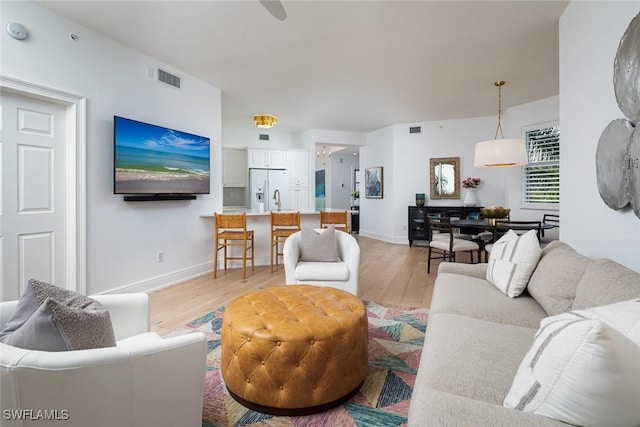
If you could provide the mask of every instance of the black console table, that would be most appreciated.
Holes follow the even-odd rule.
[[[408,206],[408,240],[411,247],[413,242],[418,240],[427,241],[431,239],[427,216],[434,216],[449,217],[459,219],[478,219],[480,216],[480,210],[482,207],[449,206]]]

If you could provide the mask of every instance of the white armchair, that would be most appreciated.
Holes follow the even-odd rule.
[[[336,231],[335,234],[340,262],[299,262],[300,254],[301,232],[296,232],[286,239],[283,250],[283,256],[285,268],[285,278],[287,284],[307,284],[332,287],[344,290],[358,297],[358,285],[360,254],[360,249],[357,241],[351,234],[341,231]]]
[[[117,343],[116,347],[72,351],[52,352],[27,350],[0,343],[0,406],[2,410],[1,426],[45,426],[50,424],[37,416],[57,417],[58,421],[49,421],[55,425],[74,426],[134,427],[141,426],[201,426],[206,357],[206,337],[200,332],[168,338],[162,338],[149,330],[148,296],[144,294],[123,294],[119,295],[97,295],[91,297],[102,303],[109,311]],[[16,308],[17,301],[0,302],[0,329],[2,329]]]

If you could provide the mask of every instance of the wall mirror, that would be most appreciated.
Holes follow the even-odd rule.
[[[460,157],[450,157],[448,158],[430,158],[430,199],[460,199]]]

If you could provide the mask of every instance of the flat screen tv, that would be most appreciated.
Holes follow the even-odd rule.
[[[114,193],[130,195],[189,195],[210,193],[210,142],[209,138],[116,116],[114,117]]]

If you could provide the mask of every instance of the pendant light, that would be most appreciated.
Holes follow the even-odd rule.
[[[327,159],[331,157],[331,153],[332,152],[327,149],[326,145],[323,145],[320,151],[317,152],[317,157],[321,160],[323,165],[326,165]]]
[[[270,115],[254,115],[253,118],[255,125],[259,128],[273,128],[277,123],[278,118],[276,116]]]
[[[506,81],[497,81],[493,84],[498,87],[498,125],[494,139],[476,143],[475,147],[474,166],[480,168],[510,167],[521,166],[527,164],[527,154],[525,148],[525,142],[521,139],[505,139],[503,133],[501,122],[501,90]],[[497,139],[499,131],[501,139]]]

